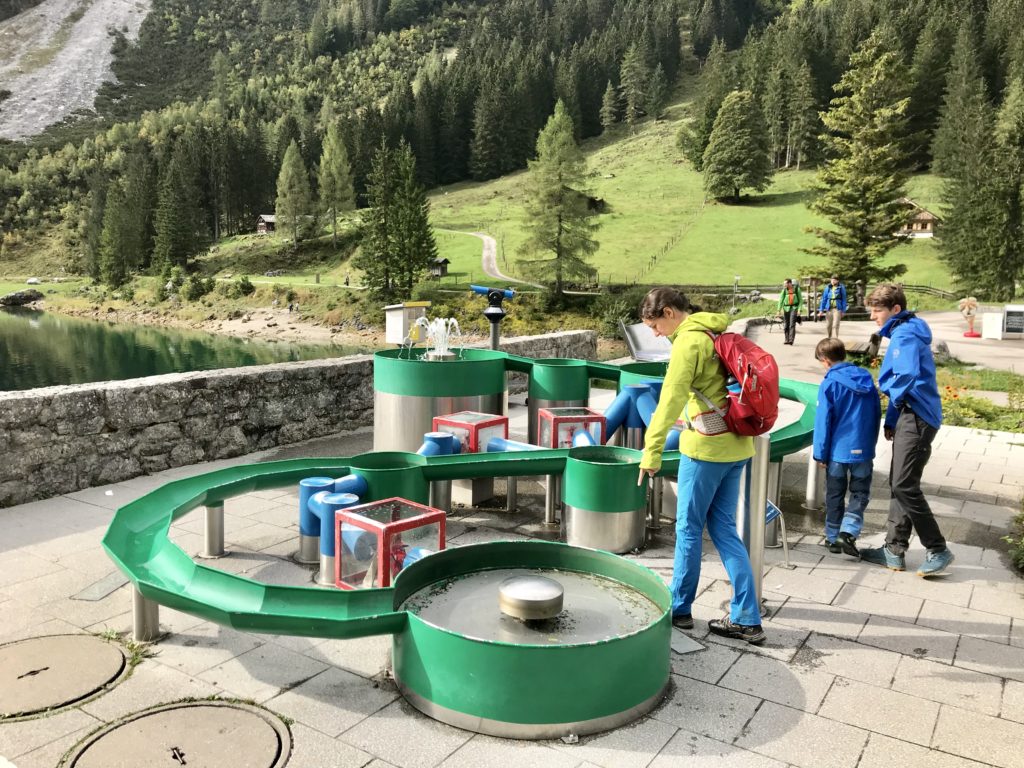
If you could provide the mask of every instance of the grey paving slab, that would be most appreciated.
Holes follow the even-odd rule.
[[[77,600],[69,598],[62,598],[43,605],[40,609],[51,615],[58,616],[72,624],[83,629],[99,623],[108,621],[130,609],[131,605],[131,596],[130,589],[126,586],[120,588],[102,600],[92,601]]]
[[[333,668],[329,668],[323,672],[284,692],[266,701],[265,706],[334,738],[363,719],[394,701],[400,695],[392,685],[373,682],[346,671]]]
[[[884,590],[888,585],[894,574],[888,569],[874,567],[848,557],[836,555],[822,560],[811,573],[835,581],[839,581],[875,589]]]
[[[834,676],[823,668],[793,662],[787,663],[768,657],[745,653],[730,668],[717,685],[808,712],[816,712],[833,682]]]
[[[460,730],[428,718],[415,710],[403,700],[399,699],[342,734],[341,740],[401,768],[424,768],[437,765],[453,753],[474,735],[469,732]]]
[[[265,643],[260,646],[226,661],[199,674],[200,678],[240,697],[258,702],[263,702],[275,696],[283,690],[289,689],[327,669],[326,665],[301,654],[295,653],[272,643]]]
[[[1003,694],[1000,712],[1001,717],[1015,722],[1024,723],[1024,683],[1013,680],[1006,680],[1003,689]]]
[[[965,636],[961,638],[957,651],[954,665],[996,676],[1009,678],[1024,682],[1024,649]]]
[[[52,561],[23,550],[3,552],[0,556],[0,587],[4,588],[5,595],[8,591],[7,588],[18,583],[35,579],[50,574],[55,571],[65,570],[63,566],[55,566]]]
[[[866,731],[838,722],[766,701],[760,708],[734,744],[792,765],[808,768],[819,768],[823,765],[822,756],[827,755],[827,764],[832,768],[854,768],[868,737]]]
[[[949,632],[1001,643],[1008,643],[1011,621],[1010,617],[988,612],[926,600],[918,617],[916,623]]]
[[[577,760],[583,760],[591,764],[605,768],[643,768],[648,765],[669,741],[677,731],[676,726],[648,717],[614,731],[581,739],[577,744],[567,745],[558,741],[552,742],[555,749]]]
[[[731,768],[785,768],[785,763],[747,750],[732,746],[686,730],[679,730],[662,750],[651,764],[649,768],[718,768],[723,765],[727,765]]]
[[[910,694],[936,702],[944,703],[969,709],[993,716],[999,716],[1003,689],[1003,680],[998,677],[931,661],[904,656],[901,660],[892,683],[893,690]]]
[[[0,768],[55,768],[64,754],[90,733],[99,723],[93,720],[91,725],[72,732],[32,751],[17,757],[17,763],[9,762],[0,754]]]
[[[824,717],[903,740],[927,746],[938,715],[939,705],[935,702],[886,689],[837,677],[818,713]]]
[[[72,709],[47,717],[15,722],[4,722],[0,728],[0,754],[16,762],[21,755],[34,751],[70,734],[97,727],[102,722],[78,709]]]
[[[715,643],[706,643],[703,650],[683,655],[673,655],[671,661],[672,673],[714,684],[722,678],[732,664],[742,655],[741,651]]]
[[[375,761],[371,755],[343,742],[329,737],[301,723],[292,723],[290,727],[292,738],[292,752],[287,764],[288,768],[361,768],[368,765],[374,765],[380,768],[387,768],[387,764],[382,761]]]
[[[89,582],[85,577],[78,573],[62,569],[57,572],[9,585],[4,588],[5,593],[12,599],[31,607],[38,607],[56,600],[66,598],[87,586]]]
[[[1021,768],[1024,764],[1024,752],[1019,745],[1024,744],[1024,725],[1006,720],[988,716],[969,710],[942,705],[932,741],[932,746],[942,751],[1003,768]]]
[[[792,597],[828,604],[832,602],[845,584],[839,581],[834,581],[819,574],[812,575],[810,571],[806,569],[787,570],[783,568],[773,568],[764,575],[764,587],[769,590]]]
[[[763,644],[756,646],[748,644],[745,641],[708,634],[705,639],[709,642],[718,643],[736,649],[767,656],[788,662],[794,657],[810,633],[808,630],[791,627],[769,620],[761,622],[767,638]]]
[[[440,764],[441,768],[505,768],[512,765],[519,768],[575,768],[581,760],[571,754],[562,754],[546,743],[517,741],[493,738],[477,734],[460,747]]]
[[[809,630],[819,634],[825,634],[852,639],[856,639],[869,618],[868,614],[806,600],[791,599],[787,601],[772,618],[773,623]]]
[[[1017,589],[1007,590],[981,586],[976,586],[971,597],[970,607],[979,610],[1024,620],[1024,582],[1020,582]]]
[[[965,607],[969,604],[970,599],[974,586],[969,583],[957,582],[947,578],[938,578],[924,579],[911,572],[894,573],[884,591],[892,592],[942,604]]]
[[[129,677],[105,694],[81,706],[84,711],[100,720],[109,722],[133,712],[163,703],[189,698],[199,699],[223,694],[223,689],[202,680],[149,660],[145,660],[136,666]]]
[[[895,739],[876,733],[872,733],[857,768],[892,768],[897,765],[906,768],[981,768],[983,764],[956,756]]]
[[[921,599],[846,583],[832,604],[845,609],[903,621],[914,622],[923,604]]]
[[[203,622],[183,632],[174,634],[160,641],[155,656],[157,661],[192,675],[196,675],[227,660],[259,646],[263,641],[256,636],[239,632],[207,622]]]
[[[352,640],[327,640],[306,653],[312,658],[367,678],[375,677],[384,670],[390,659],[392,644],[392,636],[375,636]]]
[[[900,654],[832,636],[822,635],[812,633],[794,659],[794,663],[812,667],[820,667],[835,675],[881,687],[889,687],[901,658]]]
[[[1009,639],[1012,646],[1017,647],[1024,647],[1024,620],[1014,619],[1012,622]]]
[[[730,742],[741,733],[745,724],[755,712],[760,702],[758,698],[731,691],[688,678],[673,676],[673,688],[665,702],[651,714],[652,718],[677,727],[682,727],[725,742]]]
[[[912,656],[952,663],[960,636],[919,625],[880,616],[872,616],[862,630],[858,642]]]

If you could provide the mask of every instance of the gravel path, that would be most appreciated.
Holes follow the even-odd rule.
[[[501,280],[514,283],[519,283],[540,288],[544,287],[537,284],[504,275],[498,268],[496,255],[497,251],[496,242],[494,238],[486,234],[479,232],[473,232],[472,235],[481,239],[483,243],[482,258],[482,270],[489,276]]]
[[[0,88],[11,91],[12,95],[0,103],[0,138],[19,139],[34,135],[78,110],[92,108],[97,89],[103,81],[113,79],[110,29],[119,29],[130,39],[134,39],[149,8],[149,0],[45,0],[39,5],[0,23]]]

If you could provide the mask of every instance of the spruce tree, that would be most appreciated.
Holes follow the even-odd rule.
[[[635,43],[626,50],[621,67],[621,87],[625,103],[625,122],[632,127],[647,113],[649,97],[648,88],[649,76],[640,46]]]
[[[792,75],[792,85],[788,100],[787,135],[785,167],[793,165],[799,170],[802,162],[813,150],[816,144],[819,125],[819,121],[814,79],[807,61],[802,61],[796,68]]]
[[[437,246],[429,220],[429,203],[424,189],[416,179],[416,160],[408,144],[402,143],[394,155],[394,216],[389,219],[395,224],[390,239],[394,245],[396,269],[399,283],[404,289],[404,298],[411,298],[414,285],[423,275],[438,254]]]
[[[773,166],[778,167],[785,164],[785,160],[788,129],[787,120],[789,115],[788,100],[790,88],[786,68],[782,62],[777,62],[769,72],[762,101],[762,107],[766,125],[769,153]]]
[[[197,179],[198,174],[193,151],[184,135],[176,144],[159,185],[155,215],[155,229],[153,262],[161,270],[176,266],[186,268],[189,258],[202,249],[207,239],[203,216],[199,206],[201,194]]]
[[[126,199],[123,185],[118,181],[114,181],[108,190],[100,244],[99,270],[101,279],[105,284],[116,287],[124,283],[128,273],[128,263],[131,258],[131,242],[132,238],[130,218],[126,210]]]
[[[950,24],[950,16],[946,13],[937,11],[930,15],[915,49],[910,72],[913,85],[908,114],[910,133],[919,139],[913,148],[914,160],[919,167],[925,167],[929,159],[929,151],[938,121],[949,62],[954,39]]]
[[[972,20],[968,19],[960,25],[953,51],[937,128],[932,146],[933,170],[943,176],[956,177],[961,175],[961,168],[964,163],[970,163],[970,147],[980,134],[976,120],[987,120],[987,89],[977,54],[977,48]]]
[[[742,189],[747,188],[762,192],[769,185],[773,172],[773,166],[770,158],[768,134],[760,108],[750,91],[734,91],[726,97],[716,118],[708,145],[703,156],[704,190],[708,195],[717,198],[731,198],[738,203]]]
[[[585,187],[586,161],[575,140],[572,121],[560,99],[552,116],[537,139],[537,159],[529,162],[525,204],[527,239],[520,248],[520,267],[526,275],[550,283],[557,297],[562,299],[566,281],[578,278],[590,278],[595,272],[585,259],[599,247],[593,236],[598,225],[588,207],[588,198]]]
[[[735,89],[736,75],[733,59],[726,50],[724,43],[718,40],[712,46],[703,70],[698,97],[695,100],[690,123],[683,125],[677,139],[687,158],[698,171],[702,169],[703,155],[708,143],[717,113],[726,96]]]
[[[866,283],[893,278],[906,270],[904,265],[882,266],[881,261],[892,248],[905,240],[896,233],[906,221],[904,157],[907,132],[908,84],[907,70],[888,35],[876,31],[857,50],[851,58],[849,68],[835,87],[836,95],[823,119],[827,132],[823,137],[828,159],[820,169],[814,186],[815,196],[809,204],[810,209],[831,221],[832,228],[809,228],[823,242],[804,251],[828,260],[828,270],[842,275],[848,283],[860,280]]]
[[[507,118],[498,83],[491,81],[483,85],[475,106],[473,124],[473,138],[471,144],[470,168],[473,178],[480,181],[494,178],[500,175],[502,168],[502,154],[505,150],[501,127]]]
[[[332,224],[332,245],[337,248],[337,219],[339,212],[349,211],[355,209],[355,196],[351,169],[346,148],[337,125],[333,122],[328,128],[319,167],[319,195],[322,210],[330,216]]]
[[[400,272],[396,257],[397,250],[393,238],[397,226],[393,220],[395,215],[395,160],[393,152],[383,141],[373,156],[370,173],[367,178],[367,196],[368,210],[364,216],[365,228],[359,252],[353,263],[364,272],[364,282],[375,297],[382,300],[394,299],[400,280]]]
[[[311,204],[309,180],[297,143],[293,140],[285,153],[276,184],[277,195],[275,209],[278,226],[285,229],[292,229],[293,244],[297,246],[299,239],[300,224],[309,213]]]
[[[609,79],[603,96],[600,117],[602,126],[606,131],[618,122],[620,113],[619,104],[620,101],[618,92]]]
[[[648,113],[653,119],[657,120],[665,107],[669,94],[669,84],[663,67],[659,62],[655,67],[651,75],[648,85],[647,105],[648,109]]]
[[[1014,298],[1016,283],[1024,277],[1024,76],[1012,76],[1007,87],[1003,102],[996,118],[995,130],[997,181],[999,188],[1002,215],[997,219],[994,235],[998,243],[996,258],[986,265],[985,274],[989,277],[992,288],[991,293],[996,299],[1007,300]]]

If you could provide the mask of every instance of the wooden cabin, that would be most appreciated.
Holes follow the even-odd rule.
[[[432,278],[439,279],[447,275],[448,271],[448,265],[450,262],[447,258],[439,257],[432,260],[431,264],[429,265],[430,275]]]
[[[259,234],[266,234],[274,232],[276,228],[276,215],[272,214],[265,214],[258,216],[256,223],[256,232]]]
[[[934,236],[936,227],[940,221],[939,217],[908,198],[901,198],[900,202],[912,210],[911,216],[905,224],[898,230],[897,234],[911,238],[929,238]]]

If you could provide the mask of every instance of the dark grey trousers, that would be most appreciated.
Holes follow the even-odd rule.
[[[909,537],[913,528],[926,549],[933,552],[941,551],[946,548],[946,542],[921,488],[923,471],[931,455],[931,445],[938,430],[908,410],[903,410],[899,415],[893,439],[890,479],[891,498],[888,524],[887,543],[891,551],[897,554],[903,554],[909,546]]]
[[[783,316],[785,340],[787,342],[792,342],[795,340],[796,328],[796,317],[798,313],[797,308],[794,308],[783,311]]]

